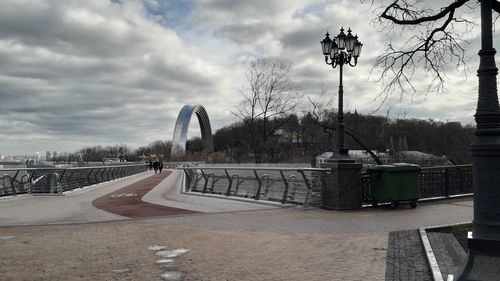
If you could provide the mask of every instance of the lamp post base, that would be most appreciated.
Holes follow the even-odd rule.
[[[477,281],[475,280],[489,281],[500,280],[500,241],[496,240],[480,239],[473,237],[471,232],[469,232],[468,245],[469,251],[465,263],[461,266],[452,280],[457,281]]]
[[[321,166],[327,167],[329,165],[327,164],[346,163],[355,163],[355,160],[349,157],[348,150],[346,149],[342,149],[344,150],[334,152],[330,158],[325,160],[325,164]]]
[[[361,169],[362,165],[351,162],[334,162],[336,163],[327,162],[323,163],[323,167],[331,170],[326,173],[324,183],[322,186],[322,202],[320,208],[335,210],[358,209],[362,208],[361,179]]]

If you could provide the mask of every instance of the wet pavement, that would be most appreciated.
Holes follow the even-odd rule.
[[[144,219],[120,220],[102,222],[74,223],[56,225],[0,227],[0,280],[340,280],[385,280],[386,264],[389,232],[443,224],[470,221],[472,217],[471,199],[422,203],[415,209],[403,207],[397,210],[381,208],[352,211],[329,211],[316,209],[259,207],[253,210],[188,214]],[[185,195],[167,186],[179,180],[169,176],[142,198],[147,202],[185,209],[210,209],[210,205],[224,200],[207,199],[209,203],[203,203],[203,198],[181,200]],[[81,210],[86,210],[91,201],[127,186],[130,182],[90,197],[100,188],[82,194],[86,198],[91,198]],[[6,224],[3,212],[5,203],[12,207],[12,200],[2,200],[0,204],[0,224]],[[245,208],[248,203],[240,202],[229,202],[226,210],[234,208],[239,203]],[[16,217],[13,213],[8,223],[16,223]],[[155,199],[144,199],[156,193]],[[22,221],[26,225],[25,216],[21,215]],[[92,207],[99,212],[106,212]]]

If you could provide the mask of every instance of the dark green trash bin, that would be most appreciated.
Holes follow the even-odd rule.
[[[412,208],[416,208],[419,195],[419,177],[421,169],[418,165],[403,163],[395,163],[388,165],[381,165],[368,168],[368,171],[370,175],[370,182],[373,199],[372,200],[372,205],[375,206],[379,203],[389,202],[394,207],[398,206],[400,202],[409,202]]]

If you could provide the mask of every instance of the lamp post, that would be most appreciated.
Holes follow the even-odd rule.
[[[340,162],[353,162],[355,161],[348,156],[348,151],[344,146],[345,133],[344,132],[343,99],[343,66],[348,65],[352,67],[356,66],[358,58],[362,49],[362,45],[358,40],[357,35],[353,36],[349,27],[347,34],[344,33],[344,29],[342,27],[338,35],[331,40],[328,31],[325,38],[321,41],[322,51],[325,58],[325,63],[332,66],[333,69],[339,66],[340,74],[338,96],[338,107],[336,137],[336,148],[333,154],[327,161],[335,163]]]
[[[474,229],[469,235],[468,242],[468,255],[466,260],[458,271],[455,280],[463,281],[470,280],[499,280],[500,271],[500,215],[500,109],[497,92],[497,78],[498,71],[495,61],[495,51],[493,47],[492,28],[492,16],[493,0],[481,0],[481,50],[479,51],[480,61],[478,72],[479,83],[477,107],[475,117],[476,123],[475,140],[471,147],[471,154],[473,159]]]

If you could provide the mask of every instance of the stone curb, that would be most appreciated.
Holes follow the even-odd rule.
[[[471,222],[463,222],[459,223],[451,224],[435,226],[419,228],[419,232],[422,244],[424,248],[428,264],[432,273],[433,279],[435,281],[445,281],[440,270],[429,240],[427,234],[426,230],[429,229],[445,227],[460,225],[465,224]],[[449,275],[446,281],[453,281],[453,275]]]

